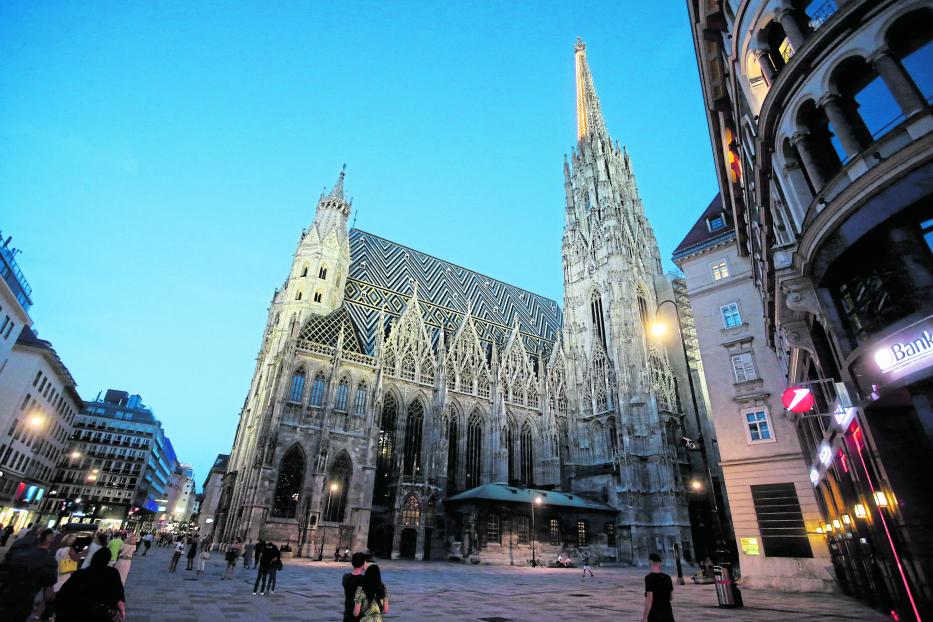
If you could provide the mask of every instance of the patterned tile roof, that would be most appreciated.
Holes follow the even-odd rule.
[[[413,282],[417,282],[419,298],[426,322],[433,327],[444,326],[452,330],[460,325],[469,305],[481,339],[504,344],[516,318],[529,351],[547,352],[559,335],[562,319],[561,310],[555,301],[358,229],[350,229],[351,265],[345,295],[350,315],[360,330],[366,352],[372,352],[380,310],[385,306],[387,316],[400,316],[413,290]]]

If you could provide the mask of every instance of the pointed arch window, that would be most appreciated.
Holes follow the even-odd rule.
[[[414,380],[416,371],[414,355],[409,351],[401,358],[400,371],[400,378],[407,380]]]
[[[302,400],[306,377],[306,373],[303,367],[295,371],[293,375],[289,390],[289,401],[300,403]]]
[[[534,486],[534,453],[533,446],[534,440],[532,427],[530,422],[526,421],[522,427],[520,439],[521,443],[521,468],[520,473],[522,483],[527,486]]]
[[[482,418],[479,412],[474,412],[469,421],[467,433],[467,448],[465,482],[467,490],[480,485],[481,469],[482,461],[483,423]]]
[[[305,461],[304,454],[298,446],[293,446],[283,457],[279,466],[279,472],[273,501],[272,516],[284,518],[295,518],[300,497],[305,468]]]
[[[319,407],[323,405],[323,400],[325,384],[324,376],[322,372],[318,372],[312,383],[310,397],[310,405]]]
[[[617,426],[614,417],[611,417],[608,422],[608,445],[610,449],[611,456],[615,457],[618,453],[618,443]]]
[[[406,436],[404,459],[404,475],[417,476],[421,474],[423,467],[421,459],[421,452],[422,436],[424,416],[424,410],[420,400],[415,399],[409,406],[407,415]]]
[[[299,290],[296,294],[296,300],[300,301],[302,298],[302,291]]]
[[[335,394],[334,410],[338,412],[346,412],[348,403],[349,393],[349,382],[347,378],[343,378],[338,385]]]
[[[395,397],[391,393],[386,395],[383,406],[377,446],[377,467],[374,488],[373,503],[384,504],[388,499],[394,462],[394,437],[398,412],[398,405]]]
[[[420,516],[421,504],[418,498],[414,494],[410,494],[404,499],[401,516],[402,523],[407,526],[417,526],[420,521]]]
[[[591,314],[594,330],[604,347],[606,346],[606,336],[604,320],[603,305],[601,295],[594,290],[591,295]]]
[[[446,423],[447,429],[446,429],[448,445],[447,450],[447,483],[448,495],[452,491],[456,490],[456,484],[458,469],[458,459],[459,427],[457,413],[451,405],[448,410],[448,414]]]
[[[300,275],[302,277],[306,277],[308,273],[308,267],[306,264],[304,267],[303,265],[302,271]]]
[[[354,413],[360,415],[365,414],[367,395],[367,386],[365,382],[360,382],[357,387],[354,408]]]
[[[342,523],[345,517],[347,502],[352,476],[352,463],[347,454],[343,451],[333,463],[326,483],[324,513],[324,521]]]
[[[515,440],[514,425],[510,419],[502,431],[504,444],[506,448],[507,458],[507,481],[510,483],[516,480],[516,476],[515,469],[516,465],[514,445]]]
[[[320,267],[319,272],[319,279],[326,279],[327,273],[327,268],[325,267]]]

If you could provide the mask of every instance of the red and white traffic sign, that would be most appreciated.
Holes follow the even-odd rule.
[[[812,391],[808,388],[800,387],[791,387],[784,391],[781,398],[784,406],[787,410],[796,413],[803,413],[809,411],[814,407],[815,401]]]

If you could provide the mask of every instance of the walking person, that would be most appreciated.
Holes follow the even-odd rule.
[[[210,559],[210,541],[208,537],[201,540],[199,547],[198,564],[197,574],[200,575],[205,572],[206,561]]]
[[[192,537],[188,537],[187,563],[186,570],[190,571],[194,569],[194,560],[196,556],[197,552],[197,541]]]
[[[255,554],[262,552],[256,550],[256,546],[251,539],[245,544],[244,550],[243,561],[243,565],[244,569],[249,568],[249,562],[253,559]],[[255,568],[255,562],[254,565]]]
[[[123,584],[120,579],[120,574],[115,568],[109,567],[110,561],[109,550],[100,547],[95,553],[88,568],[77,571],[63,585],[56,598],[55,622],[111,622],[124,619],[126,615],[125,596]]]
[[[143,536],[142,543],[143,541],[144,551],[142,556],[146,556],[151,547],[154,538],[152,532],[148,532]]]
[[[172,556],[169,571],[172,572],[176,572],[177,568],[177,564],[185,550],[185,543],[179,539],[176,543]]]
[[[237,560],[242,552],[243,547],[241,538],[237,537],[235,541],[229,545],[225,555],[225,559],[227,563],[222,580],[235,578]]]
[[[383,622],[383,614],[389,613],[389,603],[388,590],[382,582],[380,570],[378,564],[372,564],[365,570],[361,586],[357,588],[355,599],[353,614],[359,622]]]
[[[258,589],[260,595],[265,595],[267,589],[270,594],[274,593],[276,579],[276,575],[280,561],[280,554],[279,550],[271,541],[264,545],[263,549],[260,553],[256,580],[254,584],[253,594],[256,595]]]
[[[119,532],[113,535],[107,545],[111,553],[111,565],[115,565],[115,564],[119,557],[120,552],[124,544],[123,533]]]
[[[260,555],[265,545],[265,541],[263,539],[259,539],[259,540],[255,547],[253,555],[253,563],[254,567],[258,567]]]
[[[661,571],[661,557],[655,553],[649,554],[650,573],[645,576],[645,606],[641,622],[674,622],[671,604],[672,599],[673,585],[671,577]]]
[[[84,553],[84,560],[81,565],[81,569],[89,568],[93,555],[102,548],[108,548],[107,536],[102,530],[101,532],[96,533],[94,538]]]
[[[121,583],[125,586],[130,568],[132,564],[132,559],[136,551],[138,543],[136,534],[131,534],[127,539],[126,543],[121,547],[115,567],[120,575]]]
[[[58,592],[61,587],[78,568],[81,557],[75,548],[76,534],[68,534],[62,540],[59,547],[54,553],[58,568],[58,576],[57,581],[54,587],[54,591]]]
[[[11,522],[3,530],[2,535],[0,535],[0,547],[5,547],[10,536],[14,532],[14,528]]]
[[[356,622],[357,618],[353,615],[356,591],[362,585],[363,575],[365,568],[365,554],[358,552],[353,554],[351,559],[352,571],[343,575],[342,582],[345,597],[344,604],[343,622]]]
[[[590,578],[594,576],[590,566],[590,558],[588,552],[584,551],[582,554],[582,559],[581,559],[583,567],[583,577],[584,579],[589,571]]]

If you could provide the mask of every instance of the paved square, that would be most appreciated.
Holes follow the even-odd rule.
[[[534,569],[526,567],[476,566],[442,562],[387,561],[379,563],[390,591],[391,613],[387,619],[408,621],[539,622],[579,620],[596,621],[639,620],[643,601],[643,569],[621,568],[595,568],[596,578],[582,580],[579,569]],[[278,574],[277,592],[267,597],[251,595],[255,571],[238,568],[235,581],[220,580],[225,565],[222,554],[214,552],[203,577],[185,569],[185,558],[180,561],[177,573],[168,573],[170,549],[153,548],[147,556],[136,555],[128,578],[127,593],[128,622],[232,622],[237,620],[340,622],[342,602],[340,576],[349,570],[349,564],[286,559],[284,570]],[[744,589],[745,608],[737,610],[718,609],[714,586],[675,586],[674,611],[679,622],[706,619],[738,621],[815,621],[836,620],[881,621],[889,619],[845,596],[814,594],[788,594]]]

